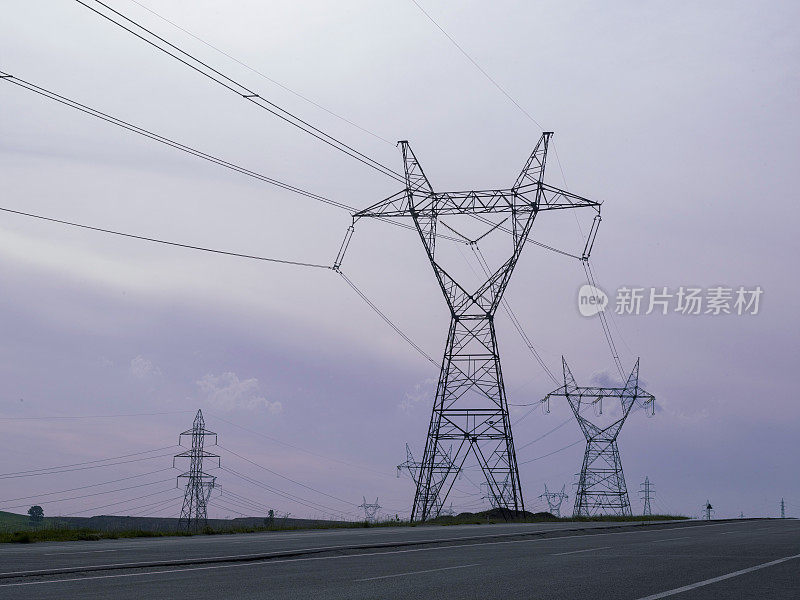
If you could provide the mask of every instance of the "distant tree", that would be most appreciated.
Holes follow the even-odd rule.
[[[270,509],[268,513],[268,517],[264,519],[264,524],[268,527],[272,527],[274,524],[275,517],[274,516],[274,510]]]
[[[43,521],[44,517],[44,512],[41,506],[35,505],[29,508],[28,512],[30,523],[33,525],[37,525]]]

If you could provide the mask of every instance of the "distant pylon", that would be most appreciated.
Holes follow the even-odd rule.
[[[458,479],[461,475],[461,471],[460,467],[454,464],[452,458],[452,446],[450,446],[446,452],[442,452],[437,458],[432,467],[434,473],[440,475],[450,473],[455,473]],[[406,461],[397,466],[397,477],[399,478],[402,471],[407,470],[416,487],[419,486],[419,473],[424,464],[415,460],[408,443],[406,443]],[[432,515],[442,515],[444,495],[438,495],[433,499],[432,510]]]
[[[192,448],[174,456],[173,463],[174,468],[176,458],[190,458],[189,470],[178,476],[178,488],[182,477],[186,479],[185,495],[180,517],[179,526],[187,529],[199,529],[207,524],[207,504],[212,491],[216,483],[216,477],[208,474],[204,471],[203,462],[204,458],[217,459],[219,468],[220,456],[204,450],[204,441],[206,436],[215,436],[214,446],[217,442],[217,434],[206,429],[201,410],[197,410],[192,429],[182,432],[179,436],[179,446],[184,436],[191,436]]]
[[[540,500],[542,498],[546,499],[550,513],[555,516],[561,518],[560,509],[563,501],[569,498],[565,491],[565,483],[560,492],[549,492],[546,483],[544,485],[544,493],[539,496]]]
[[[370,522],[374,522],[376,518],[377,512],[381,507],[379,504],[377,496],[375,503],[367,503],[366,499],[364,496],[362,505],[359,505],[359,508],[363,508],[365,513],[365,521]]]
[[[705,518],[705,520],[711,520],[711,516],[714,510],[712,506],[708,500],[707,500],[706,504],[704,508]]]
[[[548,413],[550,397],[565,397],[586,439],[586,448],[576,494],[573,514],[577,517],[604,515],[631,516],[632,512],[617,443],[619,433],[634,405],[647,406],[654,410],[655,397],[638,386],[639,368],[638,359],[623,387],[578,387],[564,358],[562,358],[564,385],[547,395],[542,401],[547,403]],[[603,415],[603,398],[612,398],[620,401],[620,414],[611,418],[611,423],[603,426],[593,423],[582,411],[590,406],[595,408],[598,416]]]
[[[643,516],[652,516],[651,503],[651,498],[656,494],[650,482],[648,477],[646,476],[644,481],[641,485],[640,493],[640,497],[644,503],[643,512]]]
[[[781,518],[783,519],[787,518],[785,516],[785,503],[783,497],[780,504]]]

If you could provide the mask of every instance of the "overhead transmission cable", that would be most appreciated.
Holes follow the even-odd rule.
[[[271,177],[208,153],[124,120],[32,83],[0,70],[0,81],[5,81],[26,90],[117,126],[134,133],[241,174],[297,194],[346,211],[351,215],[357,212],[355,208],[346,204]],[[414,226],[387,218],[378,219],[398,227],[414,230]],[[450,236],[437,234],[437,238],[462,243],[461,241]],[[237,253],[227,253],[233,255]]]
[[[532,122],[540,129],[543,129],[542,125],[523,107],[481,66],[463,48],[416,0],[410,0],[436,27],[481,73],[487,79]],[[625,376],[613,338],[605,316],[604,311],[599,311],[599,315],[603,332],[612,355],[613,360],[623,380]],[[587,272],[587,282],[596,287],[590,265],[588,266],[588,258],[578,257],[553,248],[548,249],[581,259]],[[554,146],[554,151],[566,188],[568,189],[563,167],[557,152]]]
[[[11,476],[29,474],[48,474],[45,472],[61,470],[72,467],[77,467],[87,465],[91,465],[133,457],[174,448],[177,445],[172,445],[164,447],[107,458],[81,462],[58,466],[12,472],[4,473],[0,473],[0,478],[7,478]],[[152,458],[157,457],[149,457],[145,460]]]
[[[121,461],[89,465],[80,467],[66,468],[55,470],[36,472],[29,472],[21,474],[14,474],[0,475],[0,479],[10,479],[59,474],[68,472],[72,472],[127,464],[160,458],[169,457],[174,456],[171,454],[164,454]]]
[[[346,500],[309,486],[253,461],[217,443],[217,447],[229,453],[250,464],[292,483],[306,489],[346,504],[349,506],[354,506],[353,502]]]
[[[240,83],[125,15],[99,0],[93,0],[93,6],[82,0],[74,0],[78,3],[117,26],[171,57],[228,90],[339,151],[383,174],[398,181],[403,181],[402,175],[333,136],[312,125],[296,115],[261,96],[255,91]],[[104,11],[94,7],[95,4],[103,7]]]
[[[354,127],[367,134],[388,144],[394,145],[393,142],[341,115],[316,102],[308,97],[285,85],[246,63],[195,34],[173,21],[165,17],[151,8],[135,0],[130,0],[135,4],[165,22],[201,43],[209,48],[233,61],[246,69],[330,115]]]

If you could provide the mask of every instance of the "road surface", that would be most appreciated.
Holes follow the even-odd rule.
[[[365,599],[458,598],[473,599],[591,598],[637,600],[668,598],[679,600],[754,598],[800,599],[800,521],[790,519],[676,522],[653,524],[592,523],[514,524],[353,529],[233,535],[131,539],[0,546],[0,597],[10,599],[112,598],[116,600],[191,597],[195,599]]]

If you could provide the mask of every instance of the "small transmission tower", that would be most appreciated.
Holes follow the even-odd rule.
[[[365,513],[365,521],[370,522],[374,522],[376,519],[377,511],[382,508],[379,504],[377,497],[375,503],[367,503],[366,499],[367,498],[363,497],[363,503],[357,508],[363,508]]]
[[[782,498],[780,504],[780,510],[781,518],[783,519],[787,518],[785,516],[785,505],[784,498]]]
[[[406,469],[414,482],[415,486],[419,486],[419,474],[422,464],[414,459],[413,454],[407,442],[406,445],[406,461],[397,466],[397,478]],[[433,467],[433,472],[440,476],[453,472],[460,476],[460,468],[455,466],[452,459],[452,445],[448,451],[438,456],[437,461]],[[432,514],[437,516],[443,514],[443,497],[436,497],[434,504]]]
[[[547,402],[547,412],[549,412],[549,398],[554,397],[566,397],[587,441],[581,472],[579,478],[574,506],[574,516],[582,517],[603,514],[622,516],[632,516],[631,508],[617,443],[618,436],[634,405],[649,406],[654,410],[654,397],[638,386],[639,363],[638,359],[624,387],[578,387],[564,358],[562,357],[564,385],[546,396],[541,402]],[[611,423],[602,427],[592,422],[581,413],[583,407],[594,406],[601,416],[603,398],[614,398],[620,401],[621,409],[620,414],[611,416]]]
[[[705,520],[711,520],[711,517],[714,510],[712,506],[708,500],[707,500],[706,504],[704,508]]]
[[[546,483],[544,485],[544,493],[539,496],[540,499],[544,498],[548,504],[549,511],[552,515],[561,518],[560,509],[563,501],[569,498],[565,491],[565,483],[560,492],[549,492]]]
[[[188,530],[204,527],[207,523],[207,504],[216,483],[216,477],[205,473],[203,463],[204,459],[217,459],[219,468],[220,464],[220,456],[209,452],[204,449],[205,436],[214,436],[214,446],[217,442],[217,434],[206,429],[201,410],[197,410],[192,429],[182,432],[179,436],[179,446],[184,436],[191,436],[191,449],[175,455],[173,462],[173,468],[177,458],[189,458],[189,470],[178,476],[178,488],[182,478],[186,480],[185,494],[179,523],[179,527],[184,527]]]
[[[411,513],[411,521],[424,521],[438,515],[452,487],[455,475],[451,469],[443,468],[447,441],[456,447],[451,460],[461,468],[470,453],[481,469],[494,505],[515,513],[524,509],[524,505],[495,330],[495,315],[537,215],[542,211],[589,207],[597,213],[584,252],[588,256],[599,222],[600,204],[543,183],[547,153],[552,132],[544,132],[512,187],[503,189],[475,191],[435,192],[407,141],[399,141],[405,168],[405,189],[355,214],[352,223],[363,218],[390,219],[411,217],[450,312],[450,325],[434,401],[424,453],[416,481],[417,487]],[[438,223],[472,245],[497,230],[511,234],[512,241],[505,262],[475,289],[457,279],[451,267],[445,268],[436,247]],[[454,230],[452,220],[489,227],[472,240]],[[338,269],[352,231],[350,227],[335,264]],[[507,491],[502,485],[508,480]]]
[[[640,497],[643,501],[644,505],[642,516],[652,516],[651,503],[651,499],[655,494],[655,492],[647,476],[646,476],[644,481],[641,485],[639,493],[640,493]]]

